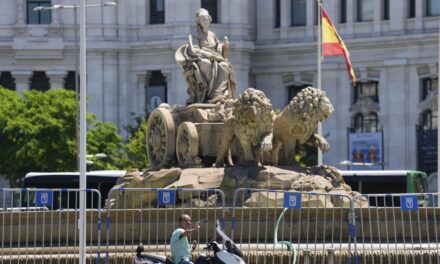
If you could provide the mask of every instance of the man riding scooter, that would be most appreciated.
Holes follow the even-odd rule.
[[[194,240],[192,244],[192,249],[190,252],[190,247],[188,241],[188,237],[191,233],[200,229],[200,225],[198,224],[193,227],[191,223],[191,218],[188,214],[183,214],[178,219],[179,223],[179,227],[173,233],[171,237],[171,247],[173,262],[176,264],[194,264],[191,260],[191,251],[194,251],[197,245],[197,241]]]

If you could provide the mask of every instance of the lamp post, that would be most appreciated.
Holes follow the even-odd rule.
[[[86,123],[86,96],[87,92],[86,71],[86,7],[112,6],[116,6],[116,2],[108,2],[101,4],[96,4],[86,5],[86,0],[80,0],[80,5],[56,5],[49,7],[37,7],[34,11],[58,9],[74,9],[74,12],[78,7],[80,10],[80,39],[79,37],[80,45],[80,76],[82,76],[80,85],[81,89],[79,101],[80,101],[80,109],[79,114],[80,118],[79,125],[79,161],[80,183],[79,185],[80,189],[80,200],[79,207],[80,205],[79,224],[79,264],[86,264],[85,250],[86,242],[85,244],[86,232],[86,198],[85,191],[87,187],[86,170]],[[76,24],[75,22],[75,33],[76,31]],[[76,11],[75,13],[75,21],[76,19]],[[77,78],[75,77],[77,83]]]
[[[78,30],[77,15],[77,10],[79,7],[79,5],[55,5],[51,6],[39,6],[34,8],[33,11],[47,11],[54,10],[69,9],[73,9],[74,15],[73,13],[74,23],[74,30],[75,52],[75,87],[77,107],[76,116],[76,134],[77,144],[79,144],[79,126],[78,122],[79,118],[78,104],[79,100],[79,84],[78,86],[79,78],[79,58],[78,53],[79,49],[78,44],[78,35],[77,28]],[[93,4],[85,5],[86,8],[93,7],[110,6],[114,6],[118,5],[114,2],[110,1],[102,4]],[[80,170],[79,165],[79,156],[78,154],[77,161],[78,167],[78,171]],[[78,153],[79,153],[79,145],[77,145]]]

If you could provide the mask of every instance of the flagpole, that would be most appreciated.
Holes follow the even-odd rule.
[[[438,66],[437,85],[437,193],[440,193],[440,20],[439,18],[439,22],[438,41]],[[440,207],[440,195],[437,202],[437,206]]]
[[[322,16],[321,11],[321,1],[323,0],[317,0],[318,11],[317,14],[318,18],[317,35],[317,66],[318,70],[317,75],[317,83],[318,89],[322,89],[321,74],[322,52],[322,37],[321,20]],[[323,154],[320,148],[318,148],[318,154],[317,161],[319,167],[323,164]],[[318,124],[317,133],[322,136],[322,124],[320,121]]]

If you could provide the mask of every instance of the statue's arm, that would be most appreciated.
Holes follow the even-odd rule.
[[[229,56],[229,42],[228,37],[225,36],[224,39],[222,46],[221,44],[222,48],[222,52],[221,53],[226,60]]]

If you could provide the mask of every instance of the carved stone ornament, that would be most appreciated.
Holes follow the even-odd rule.
[[[438,104],[437,99],[438,95],[437,91],[430,91],[427,95],[427,96],[424,100],[420,102],[418,106],[421,112],[428,110],[435,111],[437,111],[438,107]]]
[[[350,107],[350,112],[354,113],[352,114],[361,113],[365,115],[373,112],[378,113],[380,110],[379,104],[369,97],[360,97],[358,101]]]

